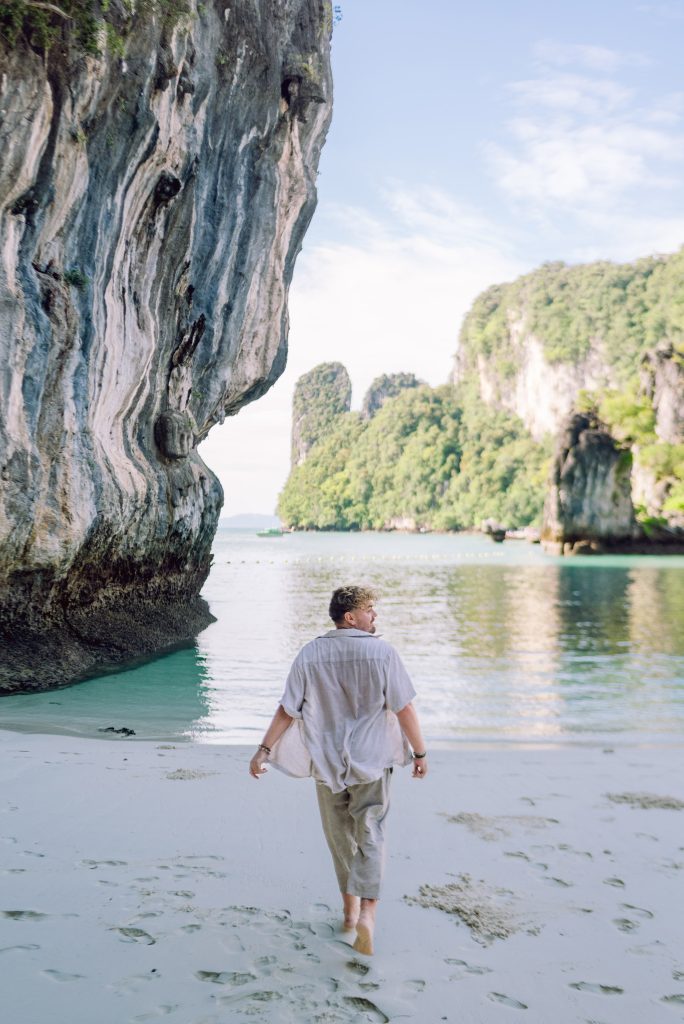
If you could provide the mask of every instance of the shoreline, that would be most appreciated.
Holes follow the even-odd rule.
[[[478,736],[428,737],[428,745],[432,751],[450,752],[488,750],[560,750],[612,748],[619,749],[651,749],[684,748],[684,737],[677,731],[655,734],[624,730],[619,732],[600,734],[566,734],[549,737],[533,736],[522,737],[487,735]],[[253,741],[248,744],[244,738],[231,740],[224,737],[213,738],[210,733],[201,736],[171,734],[114,736],[105,726],[99,735],[64,729],[53,726],[41,728],[15,723],[7,726],[0,721],[0,736],[7,734],[28,737],[51,737],[117,744],[124,742],[136,744],[178,744],[185,747],[239,749],[252,750],[259,744],[262,733],[255,733]]]
[[[309,780],[290,780],[274,770],[257,782],[246,774],[251,747],[122,739],[112,742],[1,731],[3,870],[0,909],[0,981],[8,1020],[111,1024],[167,1018],[169,1024],[274,1022],[446,1021],[489,1024],[523,1011],[531,1022],[651,1024],[681,1019],[684,995],[679,899],[684,861],[681,834],[684,803],[680,745],[649,746],[539,746],[433,750],[428,779],[413,781],[407,771],[395,771],[386,873],[373,958],[358,956],[337,932],[339,899]]]
[[[570,541],[558,541],[542,538],[540,527],[502,528],[506,535],[500,540],[495,540],[490,532],[472,527],[456,530],[441,530],[424,527],[413,529],[399,527],[367,529],[337,529],[332,527],[317,529],[301,529],[282,526],[282,536],[330,534],[341,535],[367,535],[372,534],[389,535],[458,537],[462,536],[484,538],[499,547],[506,541],[527,543],[532,546],[539,546],[549,557],[574,560],[579,557],[591,557],[600,560],[600,556],[623,555],[643,555],[684,556],[684,537],[670,537],[650,540],[647,536],[632,540],[615,540],[603,539],[599,541],[588,537],[577,538]],[[242,532],[253,532],[248,528],[239,528],[220,525],[219,530]],[[524,536],[525,530],[535,529],[540,536]]]

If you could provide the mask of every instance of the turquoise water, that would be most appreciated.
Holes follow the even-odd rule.
[[[133,728],[139,738],[238,743],[255,741],[261,736],[281,694],[289,664],[302,644],[330,626],[325,615],[331,590],[342,582],[370,581],[379,591],[377,631],[398,647],[419,691],[418,704],[426,733],[433,744],[469,740],[548,741],[597,738],[680,738],[684,733],[684,557],[619,556],[563,560],[545,555],[539,546],[509,540],[499,546],[480,536],[375,534],[299,534],[260,539],[250,531],[219,530],[214,545],[214,566],[203,592],[217,620],[191,646],[129,671],[114,673],[61,691],[0,699],[0,724],[7,728],[98,736],[108,726]]]

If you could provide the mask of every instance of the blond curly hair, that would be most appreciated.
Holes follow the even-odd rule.
[[[377,593],[371,588],[364,585],[347,585],[338,588],[333,592],[329,607],[329,616],[335,624],[342,621],[346,612],[355,610],[369,603],[374,603],[377,599]]]

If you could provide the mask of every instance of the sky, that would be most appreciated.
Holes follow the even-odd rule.
[[[352,407],[357,409],[370,382],[381,373],[409,371],[434,386],[449,380],[461,322],[476,295],[492,284],[510,280],[546,261],[630,260],[654,253],[675,252],[684,242],[684,79],[681,68],[684,39],[684,0],[554,0],[339,0],[342,17],[333,32],[334,116],[319,168],[317,209],[297,262],[290,292],[289,358],[286,371],[269,393],[211,432],[199,452],[221,480],[225,494],[224,517],[240,513],[272,513],[289,471],[291,402],[296,379],[319,363],[335,360],[345,364],[353,383]]]

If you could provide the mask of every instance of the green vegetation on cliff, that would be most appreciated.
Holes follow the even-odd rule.
[[[117,3],[112,0],[55,0],[49,3],[38,0],[0,0],[0,39],[13,48],[22,37],[34,48],[47,53],[59,39],[70,39],[87,54],[98,55],[105,47],[121,57],[125,50],[125,35],[134,28],[135,19],[158,17],[167,25],[175,23],[181,15],[189,12],[189,0],[121,0]]]
[[[512,283],[492,287],[476,299],[462,327],[455,384],[433,389],[404,373],[374,380],[361,412],[329,416],[303,463],[294,469],[280,497],[279,514],[286,523],[298,528],[337,529],[379,529],[397,526],[432,529],[458,529],[476,526],[489,517],[513,528],[540,522],[554,439],[538,439],[542,429],[560,430],[569,412],[590,412],[626,450],[625,456],[635,468],[637,513],[644,523],[684,517],[684,399],[684,250],[668,257],[652,257],[621,265],[605,262],[572,267],[550,263]],[[535,419],[537,407],[546,402],[544,419]],[[526,417],[525,423],[511,409]]]
[[[492,414],[473,399],[449,385],[433,389],[425,385],[404,391],[386,401],[369,422],[354,412],[339,415],[327,436],[312,448],[303,464],[294,468],[279,499],[278,514],[285,523],[299,529],[383,529],[403,520],[428,529],[458,529],[478,525],[483,518],[498,518],[513,526],[523,526],[538,519],[541,511],[549,454],[546,446],[535,444],[520,422],[507,414]]]
[[[463,323],[455,378],[467,386],[476,386],[493,406],[517,408],[515,395],[529,395],[530,386],[537,386],[540,401],[544,399],[544,387],[554,387],[556,405],[572,402],[574,411],[593,413],[618,442],[634,448],[635,473],[647,469],[653,477],[649,495],[637,494],[637,503],[660,508],[667,516],[684,514],[682,398],[678,397],[684,386],[684,249],[670,256],[651,257],[624,264],[603,262],[571,267],[561,263],[549,263],[511,283],[494,286],[477,298]],[[538,358],[538,345],[553,373],[546,373]],[[663,456],[664,445],[679,455]],[[547,402],[547,422],[554,402]],[[639,509],[641,519],[654,515]],[[583,378],[584,390],[574,390]]]
[[[349,411],[351,403],[351,382],[346,368],[338,361],[320,364],[297,380],[293,399],[291,458],[293,466],[303,461],[310,449],[319,441],[323,441],[333,426],[338,416]]]
[[[669,339],[684,353],[684,249],[670,257],[649,257],[627,264],[600,262],[571,267],[559,262],[549,263],[511,283],[493,286],[478,297],[465,319],[461,334],[461,349],[469,356],[495,356],[506,376],[514,374],[518,357],[511,328],[518,323],[523,336],[534,335],[540,342],[550,363],[579,362],[598,344],[602,347],[604,359],[614,368],[621,384],[630,381],[637,372],[640,356],[664,339]]]
[[[383,374],[373,380],[364,397],[361,408],[361,414],[363,418],[370,419],[378,410],[387,399],[397,396],[401,391],[419,386],[423,383],[413,373],[394,373],[392,374]]]

